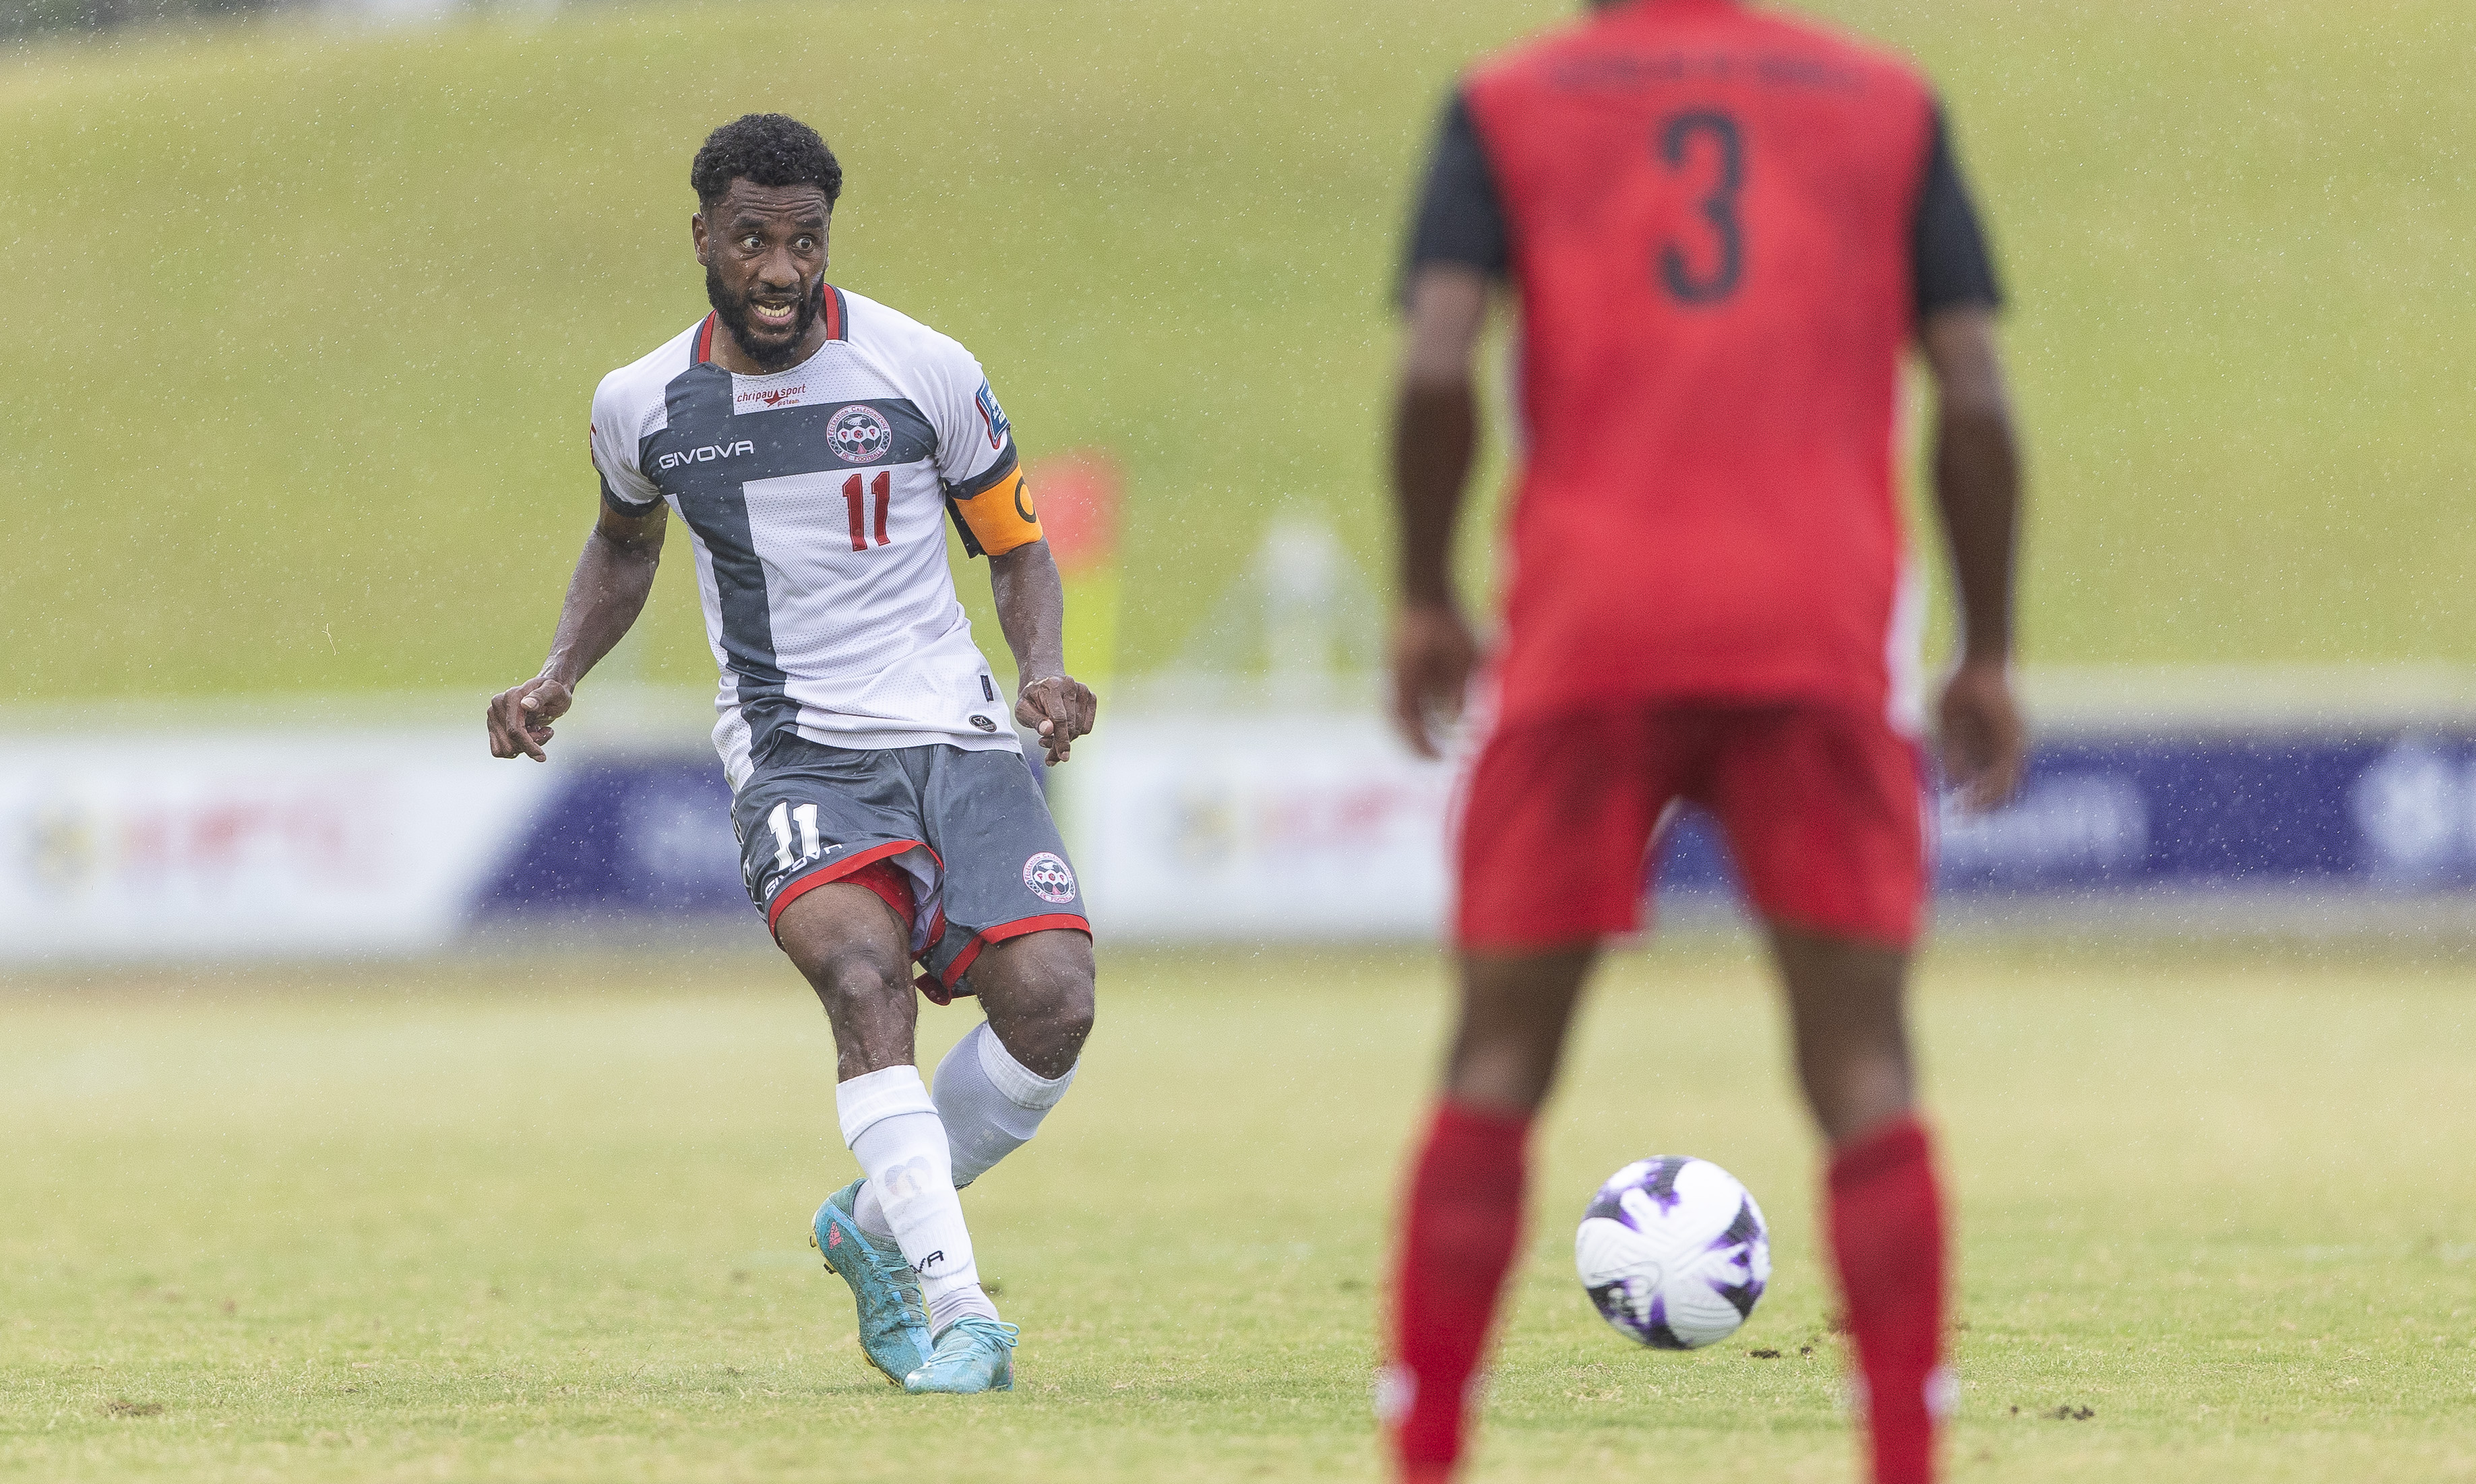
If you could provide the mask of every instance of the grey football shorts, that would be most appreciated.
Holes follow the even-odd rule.
[[[787,904],[810,889],[885,863],[908,877],[914,904],[911,952],[927,968],[919,987],[940,1004],[968,990],[964,976],[986,946],[1050,928],[1090,932],[1073,868],[1027,757],[1011,750],[969,751],[940,744],[883,750],[852,750],[818,744],[793,734],[777,740],[735,798],[731,814],[750,897],[774,929]]]

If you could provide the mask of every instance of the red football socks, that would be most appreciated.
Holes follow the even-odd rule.
[[[1411,1179],[1394,1286],[1392,1364],[1380,1386],[1379,1401],[1404,1484],[1442,1484],[1461,1453],[1470,1382],[1486,1344],[1502,1282],[1519,1245],[1528,1117],[1480,1111],[1444,1101],[1437,1107]]]
[[[1944,1306],[1944,1239],[1942,1205],[1927,1135],[1915,1118],[1906,1116],[1836,1150],[1827,1176],[1827,1218],[1830,1241],[1865,1386],[1875,1484],[1930,1484],[1933,1474],[1939,1356]]]

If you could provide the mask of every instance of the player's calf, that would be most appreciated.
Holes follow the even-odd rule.
[[[1788,995],[1800,1085],[1816,1121],[1827,1138],[1839,1144],[1909,1114],[1913,1098],[1913,1073],[1904,1004],[1908,956],[1905,951],[1773,925],[1772,947]]]
[[[1393,1281],[1393,1355],[1379,1381],[1378,1411],[1388,1428],[1402,1484],[1442,1484],[1465,1451],[1474,1389],[1508,1271],[1518,1249],[1523,1200],[1525,1147],[1532,1116],[1551,1086],[1568,1025],[1596,952],[1580,948],[1540,954],[1464,955],[1459,1020],[1447,1070],[1445,1090],[1411,1171]]]
[[[1775,927],[1773,944],[1789,996],[1800,1076],[1810,1106],[1833,1148],[1825,1187],[1826,1226],[1854,1346],[1876,1484],[1924,1484],[1933,1477],[1934,1432],[1949,1379],[1940,1365],[1946,1242],[1942,1199],[1927,1134],[1911,1108],[1913,1076],[1904,1011],[1907,954],[1899,949]]]
[[[942,1121],[915,1067],[905,1064],[845,1080],[836,1087],[837,1113],[845,1142],[858,1160],[904,1259],[918,1275],[932,1338],[962,1318],[975,1315],[994,1322],[999,1314],[979,1283],[976,1255],[954,1185],[949,1139]]]
[[[1934,1476],[1934,1433],[1950,1401],[1953,1382],[1940,1362],[1944,1300],[1945,1234],[1941,1196],[1927,1133],[1913,1117],[1906,1116],[1835,1149],[1826,1179],[1826,1224],[1857,1358],[1875,1484],[1928,1484]]]
[[[1002,942],[980,956],[968,977],[989,1018],[958,1041],[938,1065],[932,1096],[950,1140],[956,1187],[966,1186],[1030,1139],[1067,1092],[1094,1019],[1094,969],[1089,940],[1081,933],[1049,929]]]
[[[1032,1138],[1048,1115],[1063,1098],[1075,1076],[1073,1065],[1057,1077],[1044,1078],[1022,1064],[985,1021],[955,1044],[937,1067],[932,1096],[949,1136],[955,1185],[963,1188]]]

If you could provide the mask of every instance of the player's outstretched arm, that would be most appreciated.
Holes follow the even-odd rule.
[[[494,757],[546,759],[543,747],[554,735],[551,724],[571,706],[576,685],[628,632],[651,592],[665,532],[668,507],[656,502],[645,515],[626,515],[605,505],[580,557],[564,601],[549,655],[537,677],[493,697],[485,716]]]
[[[1014,656],[1020,686],[1015,713],[1018,722],[1036,730],[1052,765],[1068,760],[1073,741],[1093,731],[1097,715],[1097,698],[1089,688],[1066,674],[1062,639],[1064,606],[1062,581],[1045,537],[989,557],[991,583],[1000,624]]]
[[[1398,521],[1399,591],[1390,647],[1394,716],[1406,742],[1424,757],[1439,755],[1438,728],[1457,717],[1476,654],[1475,640],[1459,606],[1451,576],[1453,538],[1475,450],[1477,418],[1471,365],[1487,309],[1488,281],[1479,270],[1455,264],[1433,264],[1417,269],[1407,287],[1408,322],[1393,433],[1393,481]]]
[[[1990,310],[1959,306],[1931,314],[1920,329],[1920,341],[1939,394],[1933,469],[1937,506],[1952,561],[1962,614],[1962,657],[1940,701],[1940,744],[1944,769],[1972,809],[1992,809],[2011,795],[2019,781],[2026,749],[2026,732],[2009,685],[2019,504],[2018,450]]]

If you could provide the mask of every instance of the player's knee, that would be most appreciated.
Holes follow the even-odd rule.
[[[1841,1050],[1800,1047],[1798,1065],[1803,1091],[1811,1112],[1827,1138],[1838,1142],[1907,1112],[1914,1097],[1913,1073],[1906,1057],[1889,1047]]]
[[[1043,944],[1028,967],[1030,972],[1029,994],[1026,997],[1057,1039],[1079,1046],[1092,1029],[1096,1012],[1096,975],[1089,940],[1077,933],[1061,932],[1043,935],[1059,941]]]
[[[1559,1059],[1558,1047],[1537,1038],[1507,1036],[1478,1039],[1466,1035],[1457,1039],[1448,1056],[1446,1075],[1446,1091],[1454,1101],[1472,1106],[1534,1111],[1543,1104],[1554,1081]]]
[[[1092,978],[1088,974],[1079,980],[1079,987],[1059,998],[1051,1013],[1052,1035],[1062,1045],[1072,1047],[1077,1053],[1088,1038],[1095,1023],[1096,1003]]]
[[[1058,930],[1034,933],[1008,945],[1001,966],[1003,986],[993,986],[1006,1002],[1009,1019],[1049,1056],[1072,1060],[1091,1031],[1096,1016],[1096,974],[1090,940],[1080,933]]]
[[[800,967],[830,1009],[836,1005],[904,1001],[913,992],[904,965],[876,943],[847,940],[820,946],[801,958]]]

